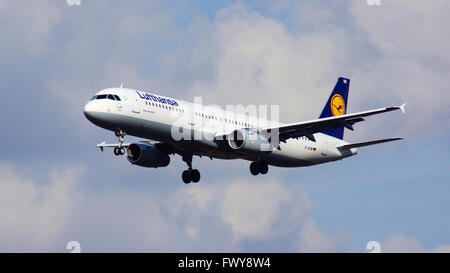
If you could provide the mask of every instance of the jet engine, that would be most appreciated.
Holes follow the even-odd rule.
[[[229,134],[227,138],[229,147],[237,152],[242,153],[260,153],[271,152],[273,149],[269,139],[266,137],[260,134],[256,131],[248,129],[238,129]]]
[[[170,162],[170,157],[166,152],[162,151],[153,145],[141,143],[133,143],[128,146],[127,151],[127,158],[132,164],[144,167],[154,167],[154,168],[167,166]]]

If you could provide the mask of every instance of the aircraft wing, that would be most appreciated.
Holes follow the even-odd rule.
[[[302,122],[286,124],[263,128],[262,131],[269,132],[278,130],[280,141],[284,141],[290,138],[296,138],[304,136],[313,141],[315,141],[313,134],[326,131],[332,129],[343,127],[353,130],[353,125],[358,122],[364,121],[364,117],[397,110],[401,110],[404,114],[406,103],[400,106],[395,106],[371,110],[352,114],[348,114],[324,118]]]

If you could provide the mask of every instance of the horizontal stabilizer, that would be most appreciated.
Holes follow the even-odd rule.
[[[404,138],[398,137],[397,138],[393,138],[383,139],[372,141],[356,143],[339,146],[336,148],[343,150],[347,149],[356,148],[372,145],[388,142],[395,141],[403,139]]]

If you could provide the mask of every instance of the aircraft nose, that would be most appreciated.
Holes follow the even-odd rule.
[[[97,118],[97,111],[95,109],[94,103],[91,101],[89,101],[84,107],[83,111],[85,116],[89,121],[94,122]]]
[[[87,118],[90,113],[91,111],[92,113],[92,107],[90,107],[90,102],[88,102],[84,107],[83,111],[85,116],[86,116]]]

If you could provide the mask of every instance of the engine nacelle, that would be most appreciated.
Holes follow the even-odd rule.
[[[132,164],[144,167],[154,167],[154,168],[167,166],[170,162],[170,158],[168,154],[162,151],[153,145],[141,143],[133,143],[128,146],[127,151],[127,158]]]
[[[269,139],[255,131],[247,129],[237,129],[230,134],[227,138],[229,147],[238,152],[243,153],[264,153],[271,152],[273,149]]]

